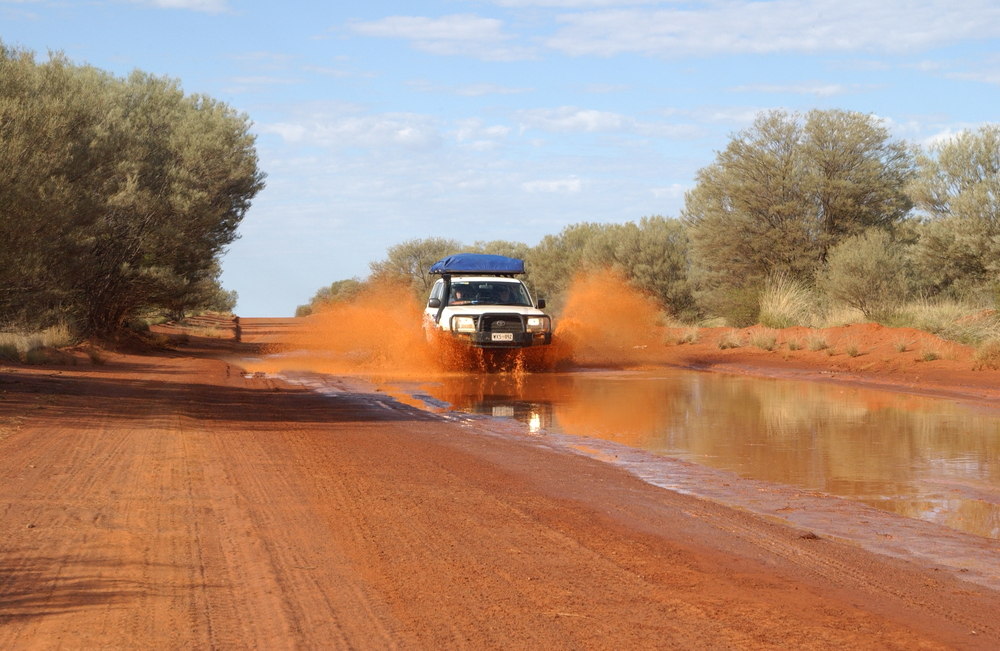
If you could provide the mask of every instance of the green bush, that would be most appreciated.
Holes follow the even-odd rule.
[[[19,350],[15,345],[8,343],[0,343],[0,360],[12,362],[20,362],[21,358]]]
[[[830,250],[824,272],[820,274],[819,284],[824,293],[833,300],[860,310],[865,318],[876,321],[889,320],[908,296],[908,271],[906,258],[902,247],[894,242],[888,232],[877,229],[870,229],[864,233],[847,239]]]

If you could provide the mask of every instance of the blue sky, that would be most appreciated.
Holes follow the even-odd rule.
[[[37,52],[62,51],[72,60],[123,75],[135,69],[178,79],[187,93],[207,93],[248,114],[254,123],[261,166],[269,177],[223,261],[225,287],[239,292],[238,313],[248,316],[288,316],[320,287],[338,279],[367,276],[369,262],[383,258],[388,247],[409,239],[439,236],[465,241],[508,239],[532,244],[574,222],[631,222],[647,215],[677,216],[699,170],[761,111],[840,108],[875,114],[900,138],[921,145],[997,120],[1000,107],[1000,0],[453,0],[417,2],[266,2],[255,0],[0,0],[0,41]]]

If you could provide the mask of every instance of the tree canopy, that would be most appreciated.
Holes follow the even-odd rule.
[[[470,247],[444,238],[415,239],[390,248],[386,259],[372,265],[373,278],[391,275],[405,279],[421,300],[427,297],[429,265],[446,255],[467,250],[525,258],[532,293],[545,297],[556,314],[576,273],[609,269],[657,301],[664,310],[687,320],[721,317],[731,326],[749,325],[761,319],[761,298],[773,297],[780,287],[810,294],[808,303],[819,308],[849,305],[871,318],[885,319],[909,297],[970,298],[982,305],[1000,302],[1000,129],[993,125],[946,140],[924,152],[891,138],[887,128],[871,115],[839,110],[816,111],[802,115],[776,111],[761,113],[750,127],[736,134],[712,164],[699,171],[694,188],[688,193],[680,219],[652,215],[624,223],[577,222],[543,238],[535,247],[515,242],[480,242]]]
[[[984,290],[995,292],[1000,284],[1000,126],[988,125],[974,132],[965,132],[931,147],[930,151],[919,157],[919,172],[908,188],[915,205],[925,222],[914,254],[919,270],[931,290],[959,296]]]
[[[886,129],[872,116],[853,112],[816,110],[804,116],[777,111],[760,114],[752,126],[736,135],[711,165],[698,172],[696,187],[687,194],[682,216],[691,237],[692,278],[699,298],[709,311],[722,314],[755,313],[752,306],[765,278],[776,272],[811,281],[826,259],[827,251],[843,239],[872,227],[888,228],[906,216],[911,206],[904,189],[913,172],[913,155],[903,143],[891,139]]]
[[[0,325],[35,327],[66,320],[83,335],[110,334],[139,311],[159,308],[174,312],[226,301],[218,284],[218,257],[237,236],[237,228],[263,183],[248,117],[209,97],[184,94],[177,81],[136,72],[123,80],[89,66],[75,66],[59,53],[40,63],[28,52],[0,46],[0,236],[6,245],[0,253],[0,271],[4,279],[0,293]]]

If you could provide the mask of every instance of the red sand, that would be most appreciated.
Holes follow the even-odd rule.
[[[894,559],[735,509],[652,486],[612,465],[513,439],[476,435],[469,425],[435,417],[376,395],[347,390],[332,399],[245,372],[225,361],[251,352],[230,341],[193,336],[174,351],[108,355],[101,365],[0,368],[0,501],[5,527],[0,559],[0,644],[5,648],[512,648],[996,649],[1000,644],[1000,594],[934,566]],[[718,349],[715,331],[702,332],[699,342],[643,349],[665,362],[726,370],[876,383],[997,400],[997,371],[972,371],[970,351],[912,332],[857,326],[825,332],[836,355],[804,350]],[[244,342],[281,339],[301,321],[244,319]],[[939,347],[944,359],[919,362],[928,347]],[[894,351],[900,335],[913,338],[912,351]],[[999,553],[994,541],[981,539],[984,558]],[[842,352],[850,340],[862,353],[852,358]],[[777,338],[806,336],[795,329]]]

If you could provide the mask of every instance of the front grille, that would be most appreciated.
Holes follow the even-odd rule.
[[[493,315],[487,314],[482,316],[481,326],[481,330],[487,332],[505,332],[519,334],[525,332],[521,318],[517,315]]]

